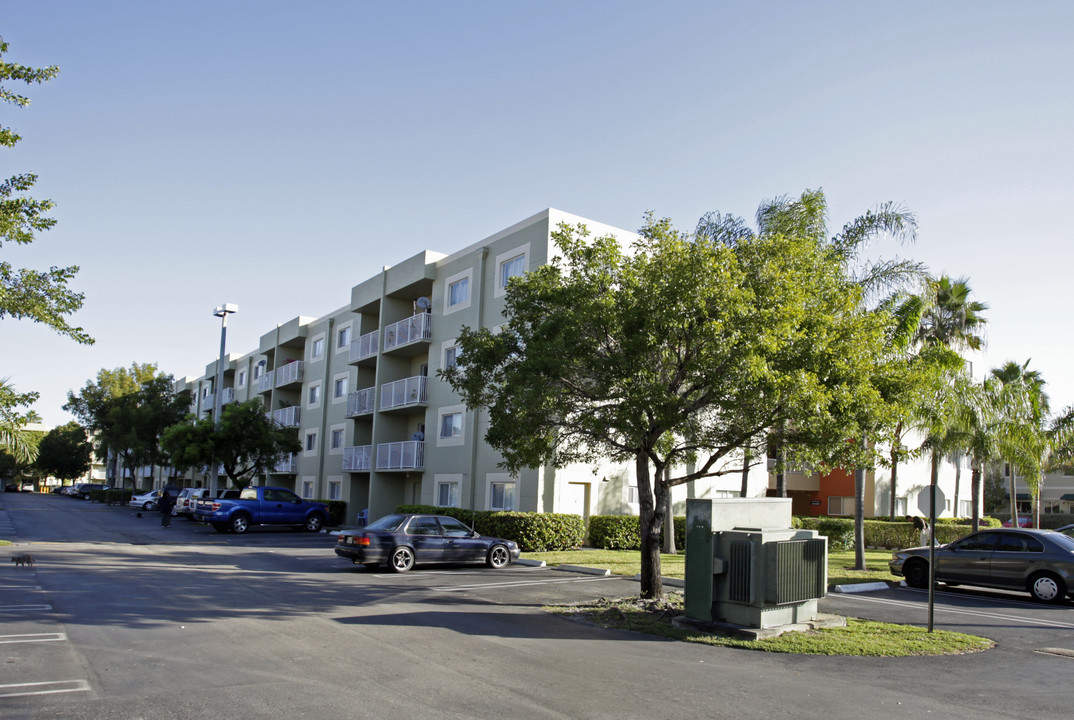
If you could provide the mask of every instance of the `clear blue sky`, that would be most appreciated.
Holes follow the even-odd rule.
[[[912,255],[939,273],[968,276],[976,296],[989,304],[988,353],[976,362],[979,372],[1012,358],[1044,373],[1055,407],[1074,403],[1070,213],[1074,187],[1074,2],[766,2],[312,2],[0,0],[0,36],[10,43],[9,62],[61,66],[59,79],[31,90],[30,108],[0,107],[4,121],[25,136],[14,150],[0,150],[0,175],[30,170],[41,175],[35,195],[55,200],[58,226],[28,247],[1,250],[17,266],[81,265],[73,285],[87,297],[76,318],[98,341],[83,348],[36,325],[6,320],[0,330],[0,375],[43,395],[36,408],[51,425],[69,420],[60,405],[101,369],[151,361],[178,377],[202,374],[219,349],[219,322],[210,312],[223,301],[241,306],[229,323],[228,350],[252,351],[261,334],[298,315],[320,316],[348,303],[350,287],[425,248],[450,253],[550,206],[632,230],[649,209],[688,230],[710,209],[752,217],[760,200],[820,186],[828,194],[833,229],[881,201],[898,201],[919,215],[920,234],[914,247],[877,247],[878,253]]]

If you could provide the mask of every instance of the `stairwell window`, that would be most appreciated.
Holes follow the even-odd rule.
[[[312,343],[311,355],[311,359],[318,359],[323,357],[324,353],[324,345],[325,343],[323,335],[314,339]]]

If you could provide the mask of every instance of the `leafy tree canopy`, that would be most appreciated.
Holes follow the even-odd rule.
[[[239,489],[245,487],[258,477],[267,474],[286,454],[298,452],[302,449],[293,429],[282,428],[267,416],[260,397],[245,402],[228,404],[223,407],[218,427],[211,418],[194,419],[191,415],[183,422],[168,428],[163,434],[162,445],[174,466],[183,469],[210,467],[214,461],[220,464],[231,484]]]
[[[47,433],[42,439],[39,448],[39,453],[36,463],[43,475],[56,477],[61,480],[73,480],[83,476],[90,470],[93,453],[93,446],[89,441],[83,427],[73,421],[65,425],[55,428]]]

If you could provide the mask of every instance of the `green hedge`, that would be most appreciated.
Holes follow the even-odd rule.
[[[610,515],[599,515],[589,517],[589,545],[598,549],[639,550],[641,546],[640,531],[640,521],[638,516]],[[686,538],[686,517],[680,516],[674,518],[676,548],[681,551],[685,546]]]
[[[483,535],[512,540],[518,543],[522,551],[533,552],[573,549],[581,546],[585,536],[585,525],[581,516],[569,514],[479,511],[423,505],[401,505],[396,508],[396,512],[446,515],[456,518],[470,526]]]
[[[335,500],[315,499],[314,502],[320,502],[326,504],[329,513],[328,526],[339,526],[344,525],[347,511],[347,502],[340,500]]]

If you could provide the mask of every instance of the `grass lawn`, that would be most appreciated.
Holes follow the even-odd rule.
[[[522,557],[531,560],[544,560],[548,566],[566,564],[609,569],[615,575],[633,576],[640,573],[640,552],[635,550],[625,551],[589,549],[584,550],[531,553],[523,553]],[[865,554],[867,571],[848,570],[854,563],[854,550],[844,551],[829,551],[828,564],[828,585],[834,585],[881,581],[896,581],[900,579],[890,574],[887,563],[891,556],[891,550],[867,550]],[[661,573],[663,577],[682,579],[684,575],[684,554],[661,555]]]

